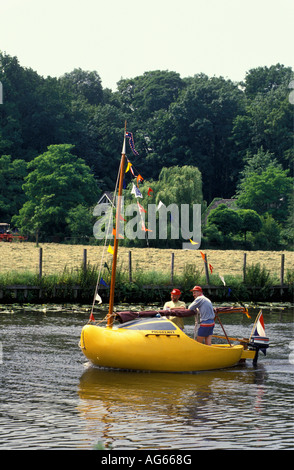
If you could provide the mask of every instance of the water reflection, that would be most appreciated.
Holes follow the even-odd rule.
[[[229,448],[232,440],[231,431],[237,427],[245,428],[236,410],[242,409],[243,419],[246,420],[244,406],[248,408],[248,399],[257,412],[262,408],[263,384],[266,373],[262,365],[255,369],[244,366],[242,368],[193,374],[140,373],[117,371],[110,371],[89,367],[81,377],[78,392],[81,399],[78,409],[82,417],[86,420],[89,433],[102,436],[105,443],[121,449],[179,448],[194,448],[203,447],[203,440],[207,441],[206,446],[215,447],[222,431],[222,442],[227,439]],[[228,429],[223,426],[228,421],[232,424]]]
[[[282,312],[269,312],[265,314],[266,332],[270,338],[270,347],[265,358],[262,354],[255,370],[250,362],[231,369],[190,374],[138,373],[97,369],[85,363],[85,359],[78,346],[81,329],[88,319],[89,311],[67,306],[49,312],[49,306],[40,306],[30,310],[29,305],[16,312],[15,306],[1,306],[0,311],[0,339],[3,345],[3,355],[0,367],[0,449],[92,449],[98,441],[103,441],[104,445],[112,445],[115,450],[138,449],[294,449],[293,408],[293,377],[294,367],[288,358],[293,349],[293,309]],[[225,318],[232,336],[246,336],[251,329],[251,322],[246,318]],[[193,333],[193,325],[186,324],[187,331]]]

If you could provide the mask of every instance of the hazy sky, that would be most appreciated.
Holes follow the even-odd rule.
[[[21,65],[35,70],[41,75],[59,76],[80,67],[84,70],[96,70],[101,78],[103,87],[115,90],[117,81],[123,78],[132,78],[151,70],[168,70],[178,72],[182,78],[202,72],[210,76],[222,76],[237,81],[244,79],[247,70],[259,66],[269,66],[278,63],[294,68],[294,0],[288,0],[93,0],[0,0],[0,50],[18,58]]]

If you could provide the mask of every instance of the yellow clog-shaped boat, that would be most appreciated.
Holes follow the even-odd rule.
[[[103,327],[93,324],[88,324],[84,326],[81,333],[80,346],[84,354],[94,365],[111,368],[152,371],[171,372],[189,372],[227,368],[235,365],[242,359],[254,357],[255,351],[244,350],[243,345],[217,344],[210,346],[199,343],[188,336],[170,320],[161,317],[157,318],[138,319],[130,321],[116,327]]]

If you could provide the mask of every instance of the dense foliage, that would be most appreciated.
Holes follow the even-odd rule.
[[[279,64],[250,70],[241,84],[222,77],[209,77],[203,74],[182,79],[178,73],[169,71],[151,71],[135,78],[119,80],[116,92],[103,88],[98,73],[77,69],[58,78],[39,76],[33,69],[21,67],[17,58],[0,52],[0,81],[3,86],[3,102],[0,106],[0,222],[11,223],[27,234],[34,233],[48,239],[53,236],[85,236],[93,225],[92,209],[101,194],[114,188],[120,156],[125,119],[134,137],[139,156],[129,156],[133,164],[157,190],[157,197],[168,204],[182,198],[191,203],[202,203],[205,224],[203,243],[210,246],[231,246],[232,240],[258,248],[265,238],[267,248],[291,248],[293,241],[293,129],[293,106],[289,101],[289,84],[293,76],[292,69]],[[235,205],[219,209],[217,214],[208,214],[215,199],[236,199]],[[197,171],[196,181],[190,182],[194,177],[193,169]]]

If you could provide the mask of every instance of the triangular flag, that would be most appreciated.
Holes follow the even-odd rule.
[[[130,169],[132,165],[132,164],[129,160],[127,166],[125,173],[127,173]]]
[[[219,274],[219,276],[224,286],[226,286],[226,281],[225,283],[224,277]]]
[[[100,283],[101,284],[105,286],[105,287],[109,287],[109,285],[107,285],[107,284],[101,276]]]
[[[139,212],[142,213],[142,212],[147,213],[147,212],[141,204],[140,206],[140,204],[137,200],[138,209],[139,207]]]
[[[153,192],[153,191],[149,186],[148,192],[148,196],[151,196],[151,192]]]
[[[104,268],[105,266],[110,273],[110,271],[109,267],[106,261],[104,264]]]
[[[156,209],[158,210],[163,206],[165,206],[163,202],[161,201],[159,201],[159,203]]]
[[[192,243],[190,244],[196,245],[200,243],[196,242],[195,242],[191,239],[188,240]]]
[[[95,321],[95,319],[93,313],[91,312],[89,320],[91,321]]]
[[[152,232],[152,230],[146,228],[145,223],[144,225],[144,221],[142,221],[142,226],[141,227],[143,231],[148,232],[146,231]]]
[[[113,229],[112,232],[113,235],[116,239],[116,229]],[[118,238],[123,239],[124,238],[119,232],[118,237]]]
[[[107,251],[111,254],[115,254],[114,253],[113,249],[110,244]]]
[[[95,298],[95,301],[99,302],[98,303],[98,304],[102,304],[102,300],[100,296],[99,295],[98,293]]]
[[[133,188],[132,186],[131,194],[133,194],[136,196],[134,197],[139,197],[143,198],[143,197],[140,191],[135,185],[133,182]]]
[[[137,177],[137,187],[138,185],[138,184],[142,182],[144,180],[142,176],[139,174]]]
[[[205,254],[200,251],[200,253],[204,262],[206,262]]]
[[[212,275],[212,273],[214,268],[213,267],[210,263],[209,266],[209,268]]]

